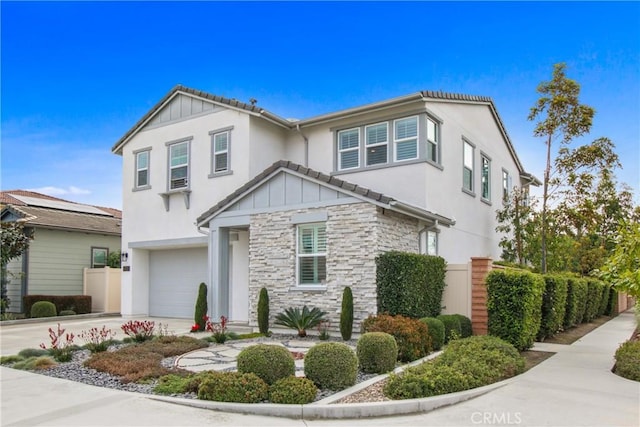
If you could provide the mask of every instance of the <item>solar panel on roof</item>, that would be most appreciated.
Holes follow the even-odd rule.
[[[75,212],[94,214],[99,215],[112,216],[111,214],[96,207],[88,205],[45,199],[12,194],[13,197],[31,206],[35,206]]]

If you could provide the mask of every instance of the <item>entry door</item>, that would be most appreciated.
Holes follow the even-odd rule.
[[[248,322],[249,318],[249,232],[245,230],[230,232],[229,261],[229,305],[230,311],[229,316],[231,321],[240,322]]]

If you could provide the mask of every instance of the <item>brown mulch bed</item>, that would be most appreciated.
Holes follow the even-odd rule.
[[[609,316],[602,316],[589,323],[584,323],[557,334],[555,336],[547,338],[544,342],[556,344],[571,344],[611,319]]]

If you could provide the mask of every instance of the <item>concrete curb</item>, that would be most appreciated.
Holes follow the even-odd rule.
[[[40,323],[55,322],[74,320],[79,320],[96,318],[109,317],[121,317],[121,313],[113,312],[111,313],[98,313],[80,314],[65,316],[48,317],[34,318],[30,318],[11,320],[5,320],[0,323],[1,327],[7,326],[20,325]]]
[[[250,404],[217,402],[161,396],[150,396],[149,399],[203,409],[240,414],[279,417],[307,420],[320,419],[338,419],[367,418],[428,412],[446,406],[452,405],[472,399],[502,387],[512,382],[513,378],[477,388],[450,394],[425,398],[396,401],[343,404],[320,404],[316,402],[307,405],[263,404]]]

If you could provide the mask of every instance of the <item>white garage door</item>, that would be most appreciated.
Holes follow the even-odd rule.
[[[149,304],[151,316],[183,318],[192,318],[198,291],[199,284],[203,282],[207,283],[207,248],[190,248],[188,249],[150,251],[150,299]]]

